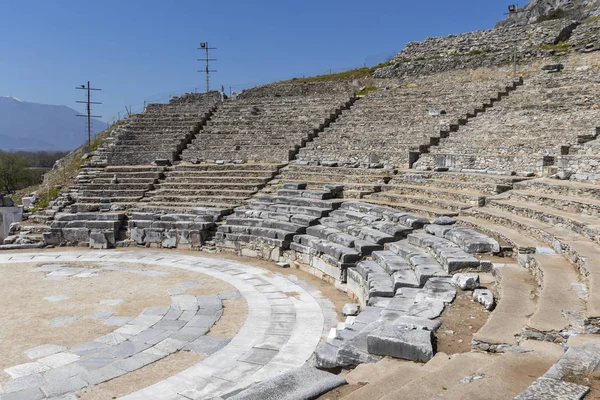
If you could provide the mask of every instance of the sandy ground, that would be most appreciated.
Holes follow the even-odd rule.
[[[234,287],[225,282],[199,273],[179,269],[129,264],[124,266],[167,272],[165,276],[154,277],[119,271],[100,271],[98,276],[90,278],[65,277],[58,280],[46,279],[46,272],[31,272],[41,264],[15,264],[0,265],[0,308],[3,312],[0,328],[0,369],[31,361],[24,353],[24,351],[43,344],[54,344],[71,347],[87,342],[112,331],[118,327],[106,326],[103,321],[83,318],[61,327],[51,326],[48,321],[61,316],[88,316],[102,312],[112,312],[117,316],[138,316],[147,306],[170,306],[171,300],[167,290],[182,282],[200,282],[202,286],[186,290],[186,294],[197,295],[214,294]],[[245,299],[225,302],[225,314],[210,334],[221,337],[233,337],[246,320],[247,310]],[[100,300],[123,299],[122,303],[116,306],[100,305]],[[49,302],[43,298],[56,295],[63,295],[71,298],[56,302]],[[91,268],[99,266],[93,263],[67,263],[68,266]],[[6,381],[9,375],[2,373],[0,381]]]
[[[443,352],[449,355],[460,353],[470,352],[473,335],[480,330],[482,326],[486,323],[490,313],[480,304],[473,299],[473,291],[463,291],[458,288],[456,298],[453,303],[446,307],[441,317],[442,324],[436,334],[437,340],[437,352]],[[495,279],[491,274],[483,273],[479,273],[480,279],[480,287],[489,289],[493,291],[496,297],[498,292]]]

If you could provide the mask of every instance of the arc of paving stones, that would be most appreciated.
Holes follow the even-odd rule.
[[[252,383],[273,377],[303,365],[309,359],[320,340],[328,330],[324,320],[331,318],[332,311],[327,309],[327,301],[323,301],[318,292],[283,276],[271,274],[266,270],[225,260],[158,252],[87,252],[0,254],[0,264],[15,262],[28,263],[51,262],[103,262],[136,263],[180,268],[200,273],[226,281],[237,289],[248,303],[248,318],[236,336],[226,345],[199,363],[169,378],[121,398],[125,400],[149,399],[194,399],[213,398],[225,392],[245,387]],[[183,335],[164,338],[153,346],[125,344],[134,343],[125,335],[142,336],[151,328],[141,329],[151,320],[168,324],[167,315],[182,306],[192,308],[192,301],[186,302],[183,297],[173,301],[179,306],[169,308],[161,318],[163,310],[153,307],[146,309],[139,320],[140,324],[129,324],[106,336],[116,341],[113,351],[122,356],[119,365],[105,364],[77,378],[60,379],[55,382],[44,382],[47,392],[30,392],[35,396],[46,398],[76,391],[86,386],[107,381],[121,375],[125,369],[134,370],[148,364],[150,359],[166,352],[172,353],[184,347],[194,335],[203,330],[196,330],[188,336]],[[221,303],[201,295],[192,316],[189,312],[190,321],[195,317],[205,325],[202,309],[215,312],[208,317],[214,319],[219,312]],[[64,370],[71,369],[66,359],[77,361],[73,356],[85,357],[95,351],[85,345],[72,349],[83,353],[62,352],[59,360]],[[154,349],[158,343],[162,343],[161,349]],[[116,332],[125,327],[128,332]]]

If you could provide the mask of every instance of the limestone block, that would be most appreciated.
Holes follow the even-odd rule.
[[[419,329],[426,330],[434,332],[438,330],[442,323],[438,320],[432,320],[425,318],[418,317],[412,316],[401,316],[393,321],[394,325],[407,329]]]
[[[258,383],[245,390],[229,398],[232,400],[249,400],[278,399],[285,400],[318,398],[322,394],[326,393],[346,383],[346,378],[313,368],[305,366],[300,368],[294,369],[285,373]]]
[[[148,243],[162,243],[164,235],[163,230],[153,229],[146,229],[145,232],[145,242]]]
[[[432,222],[432,224],[447,226],[448,225],[452,225],[456,224],[457,220],[454,218],[446,216],[442,216],[440,217],[439,217]]]
[[[479,276],[478,274],[470,274],[466,273],[464,274],[455,274],[452,280],[453,284],[463,290],[473,290],[478,288],[480,283]]]
[[[139,228],[138,229],[137,227],[130,230],[130,239],[134,241],[138,244],[141,245],[145,243],[145,229]]]
[[[358,304],[352,304],[348,303],[343,306],[343,308],[342,312],[344,316],[357,316],[360,311],[360,305]]]
[[[476,289],[473,293],[473,298],[478,302],[486,307],[486,309],[491,310],[494,308],[495,302],[493,293],[490,290],[486,289]]]
[[[66,228],[62,230],[62,235],[65,241],[73,243],[87,242],[89,239],[89,230],[86,228]]]
[[[95,249],[107,249],[109,248],[109,244],[105,234],[99,231],[95,231],[90,233],[89,242],[89,247]]]
[[[162,241],[162,247],[165,248],[176,248],[177,246],[177,231],[173,229],[164,232],[164,238]]]
[[[424,330],[411,330],[397,326],[391,323],[385,323],[370,333],[367,338],[367,346],[369,353],[383,356],[387,356],[421,362],[429,361],[433,356],[432,332]]]

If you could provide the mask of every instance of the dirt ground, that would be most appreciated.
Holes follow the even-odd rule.
[[[180,269],[130,264],[122,265],[169,273],[163,276],[147,276],[129,272],[101,270],[95,278],[64,277],[59,280],[46,279],[47,272],[31,272],[34,268],[47,263],[29,264],[14,263],[0,266],[0,308],[3,312],[0,328],[0,370],[19,364],[32,361],[23,353],[28,349],[45,344],[53,344],[71,347],[93,340],[118,328],[113,326],[106,326],[103,321],[83,317],[59,328],[49,324],[50,320],[63,316],[89,316],[102,312],[112,312],[116,316],[138,316],[147,306],[168,306],[172,304],[167,289],[178,288],[177,284],[183,282],[200,282],[202,286],[186,290],[186,294],[197,295],[214,294],[234,287],[225,282],[199,273]],[[224,302],[224,315],[209,334],[221,337],[233,337],[245,322],[248,308],[244,299]],[[99,266],[94,263],[60,263],[71,267],[92,268]],[[113,306],[99,304],[100,300],[123,299],[122,303]],[[65,301],[49,302],[43,298],[58,295],[69,296]],[[167,369],[167,359],[157,363],[159,368]],[[2,372],[0,381],[8,380],[8,375]],[[184,369],[202,360],[198,358]],[[180,360],[173,365],[180,365]]]
[[[480,304],[473,299],[473,291],[463,291],[458,288],[456,298],[453,303],[446,307],[441,317],[442,324],[436,334],[437,340],[437,352],[443,352],[449,355],[461,353],[470,352],[473,335],[486,323],[490,313]],[[497,291],[495,285],[495,279],[489,274],[479,273],[481,287],[493,290],[496,296]]]

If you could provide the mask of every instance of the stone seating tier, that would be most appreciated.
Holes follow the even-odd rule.
[[[515,46],[515,37],[519,38],[516,49],[520,60],[529,60],[533,57],[541,57],[550,51],[544,49],[544,44],[552,45],[569,38],[565,34],[573,29],[572,21],[559,19],[533,24],[528,24],[521,27],[504,26],[493,29],[439,37],[428,38],[420,42],[411,42],[394,58],[395,64],[378,69],[374,74],[376,78],[420,77],[457,70],[502,67],[510,63],[513,57]]]
[[[165,105],[161,104],[149,105],[144,112],[128,120],[125,125],[114,130],[111,139],[101,148],[96,152],[95,159],[99,162],[114,165],[135,165],[150,164],[158,159],[165,159],[171,161],[177,160],[180,152],[184,149],[195,133],[206,123],[220,99],[220,95],[216,91],[208,94],[196,95],[185,95],[185,100],[176,99]]]
[[[594,83],[600,76],[596,70],[582,70],[555,74],[540,74],[526,81],[524,87],[520,89],[478,118],[474,119],[447,138],[441,139],[438,146],[432,147],[429,154],[423,154],[414,166],[418,169],[450,168],[454,170],[468,169],[491,170],[501,171],[507,174],[518,172],[542,174],[551,166],[556,165],[562,157],[572,153],[571,147],[580,148],[582,144],[592,141],[597,137],[597,122],[600,115],[598,97],[600,91]],[[561,162],[568,167],[568,158]]]
[[[182,163],[165,169],[165,179],[155,186],[153,190],[147,193],[142,201],[146,206],[186,208],[205,207],[213,207],[231,209],[242,204],[247,199],[263,188],[268,181],[273,178],[280,165],[276,164],[194,164]]]
[[[76,183],[73,187],[73,196],[77,202],[67,208],[72,212],[98,211],[115,209],[124,210],[133,206],[150,190],[164,177],[164,167],[147,166],[114,166],[97,169],[83,169],[77,177]]]
[[[381,163],[386,166],[406,168],[413,164],[417,154],[427,152],[429,147],[438,143],[441,137],[446,137],[451,131],[456,131],[470,119],[492,107],[495,102],[506,96],[519,85],[521,81],[498,80],[463,84],[460,88],[450,85],[444,86],[436,82],[429,82],[434,87],[425,89],[411,86],[371,92],[354,105],[349,111],[343,112],[338,120],[304,148],[300,149],[297,159],[314,165],[325,162],[336,162],[340,164],[363,164]],[[393,150],[382,150],[380,143],[391,141]],[[420,82],[425,87],[427,82]]]
[[[90,248],[101,249],[106,249],[114,246],[118,240],[122,240],[122,225],[126,217],[125,214],[115,213],[60,213],[55,216],[50,226],[50,231],[43,234],[45,244],[57,246],[69,245],[74,246],[87,244]]]
[[[231,100],[224,103],[215,114],[207,125],[182,152],[182,160],[187,161],[216,161],[269,162],[273,163],[290,161],[298,149],[339,116],[343,108],[348,108],[354,100],[349,93],[331,92],[333,93],[316,95],[308,93],[282,98],[267,96],[250,97],[243,100]],[[307,86],[316,88],[315,84]]]
[[[315,352],[317,367],[328,369],[353,366],[363,363],[374,363],[383,355],[412,360],[418,359],[425,361],[433,356],[432,336],[440,325],[439,317],[447,304],[451,303],[456,295],[456,289],[452,281],[452,274],[463,269],[481,270],[490,267],[461,248],[491,253],[499,249],[498,242],[473,230],[444,225],[444,231],[433,229],[439,236],[421,232],[408,233],[413,229],[405,230],[405,239],[384,244],[385,248],[372,251],[370,257],[347,269],[347,291],[362,304],[361,312],[355,317],[351,317],[338,329],[333,329],[326,342],[317,348]],[[352,210],[347,215],[352,222],[377,219],[377,213],[364,214]],[[383,209],[362,203],[345,203],[341,207],[350,204],[349,208],[368,210]],[[375,344],[379,341],[393,340],[394,345],[383,351]],[[422,333],[424,337],[410,337],[413,328]],[[401,215],[396,211],[390,210],[387,215]],[[395,333],[388,337],[386,333],[390,328]],[[335,213],[346,209],[342,208]]]

